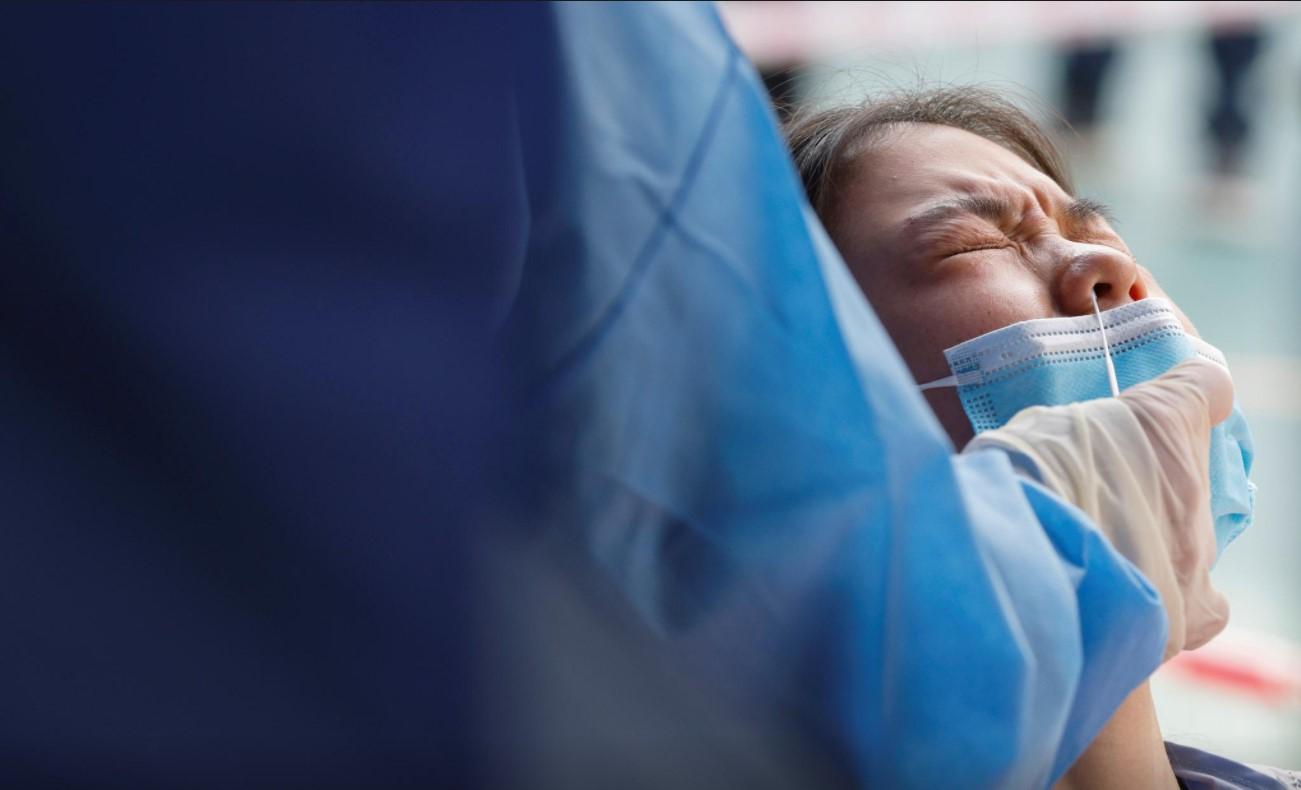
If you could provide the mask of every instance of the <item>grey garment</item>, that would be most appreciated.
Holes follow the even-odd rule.
[[[1166,742],[1165,747],[1175,774],[1183,790],[1301,790],[1301,772],[1261,766],[1251,766],[1193,748]]]

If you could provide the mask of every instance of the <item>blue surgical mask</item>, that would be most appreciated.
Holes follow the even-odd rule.
[[[1119,394],[1121,390],[1156,377],[1183,361],[1199,355],[1228,369],[1223,353],[1203,341],[1186,333],[1172,305],[1164,299],[1151,298],[1099,312],[1079,317],[1037,319],[1016,323],[958,344],[944,352],[953,375],[921,386],[922,390],[944,386],[956,386],[962,405],[976,432],[999,428],[1025,407],[1061,405]],[[1229,418],[1213,428],[1210,449],[1211,508],[1217,543],[1217,557],[1252,521],[1255,486],[1248,478],[1253,460],[1253,444],[1247,424],[1236,400]]]

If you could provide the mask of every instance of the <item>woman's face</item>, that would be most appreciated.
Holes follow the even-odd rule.
[[[1095,202],[1072,198],[1053,180],[1002,146],[967,131],[938,125],[908,124],[891,129],[883,140],[857,158],[828,226],[851,270],[919,383],[950,375],[942,350],[975,336],[1022,320],[1092,313],[1092,293],[1102,310],[1162,293],[1107,221],[1104,208]],[[927,391],[926,395],[945,429],[960,448],[973,432],[953,389]]]

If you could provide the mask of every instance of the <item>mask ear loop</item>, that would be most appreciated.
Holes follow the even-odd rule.
[[[1102,318],[1095,291],[1091,291],[1092,305],[1097,318],[1104,346],[1104,352],[1109,384],[1112,396],[1117,397],[1120,393],[1116,373],[1104,323]]]
[[[917,386],[920,391],[926,391],[932,389],[948,387],[958,387],[957,375],[951,375],[940,379]]]

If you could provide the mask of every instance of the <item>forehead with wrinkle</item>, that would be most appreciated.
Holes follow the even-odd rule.
[[[920,205],[956,195],[983,195],[1005,193],[1010,189],[1028,190],[1039,197],[1067,203],[1069,196],[1056,182],[1011,151],[992,141],[961,129],[927,124],[903,124],[861,149],[850,170],[851,176],[843,186],[835,223],[846,231],[867,221],[878,227],[877,219],[889,224],[900,222]]]

